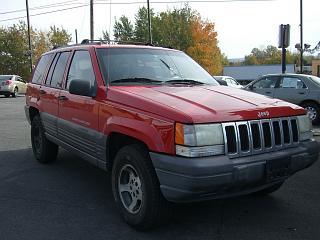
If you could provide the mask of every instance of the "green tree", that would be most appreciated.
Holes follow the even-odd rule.
[[[147,8],[143,7],[141,8],[140,8],[135,16],[134,33],[134,40],[138,42],[148,42],[149,40],[148,21],[148,15]],[[150,11],[152,30],[157,27],[154,26],[155,23],[154,20],[154,14],[152,9],[150,9]]]
[[[134,33],[133,26],[129,20],[126,16],[121,16],[118,22],[116,19],[114,27],[114,36],[116,41],[124,41],[124,42],[128,41],[132,41]]]
[[[15,24],[9,27],[5,28],[1,27],[0,30],[0,74],[17,74],[21,76],[25,79],[29,79],[30,75],[30,67],[28,55],[27,25],[23,22],[19,22],[19,24]]]
[[[105,41],[110,42],[110,38],[109,34],[107,30],[103,31],[102,32],[102,38],[100,38],[100,40],[104,40]]]
[[[68,44],[71,40],[71,34],[68,33],[63,27],[59,28],[55,26],[50,26],[50,30],[48,31],[47,36],[49,44],[49,48],[53,48],[55,46],[64,46]]]

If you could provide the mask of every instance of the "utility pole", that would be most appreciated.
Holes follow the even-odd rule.
[[[78,44],[78,33],[76,28],[75,31],[76,44]]]
[[[90,40],[93,41],[94,39],[94,27],[93,12],[93,0],[90,0]]]
[[[300,0],[300,49],[301,47],[300,52],[300,73],[303,73],[303,53],[304,49],[303,44],[303,7],[302,0]]]
[[[147,0],[147,9],[148,13],[147,11],[148,15],[148,25],[149,39],[149,43],[152,44],[152,39],[151,24],[150,9],[150,7],[149,0]]]
[[[28,55],[30,59],[30,71],[31,73],[33,69],[32,67],[33,63],[32,62],[32,47],[31,42],[30,27],[29,9],[28,0],[26,0],[26,6],[27,16],[27,20],[28,36],[29,51]]]

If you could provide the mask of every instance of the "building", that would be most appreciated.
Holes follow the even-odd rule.
[[[320,77],[320,59],[315,59],[313,60],[312,61],[312,75]]]
[[[281,73],[282,71],[282,67],[281,63],[276,65],[257,65],[235,66],[225,66],[223,70],[223,75],[233,77],[243,85],[247,84],[252,81],[263,75],[268,74],[274,74]],[[295,65],[293,64],[287,64],[286,69],[286,73],[295,73]]]

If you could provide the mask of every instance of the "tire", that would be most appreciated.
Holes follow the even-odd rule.
[[[308,103],[303,103],[302,106],[307,111],[307,115],[308,115],[312,122],[312,124],[319,124],[320,120],[320,110],[319,106],[315,103],[311,102],[306,102]]]
[[[15,86],[14,91],[12,94],[12,97],[16,98],[18,93],[18,88],[16,87]]]
[[[58,145],[48,140],[45,136],[45,132],[39,115],[37,115],[32,119],[31,128],[31,140],[33,152],[35,157],[39,162],[44,163],[50,163],[56,160],[57,155],[58,151]]]
[[[5,98],[9,98],[10,96],[10,94],[5,94]]]
[[[112,171],[112,188],[114,198],[123,218],[129,225],[138,230],[144,231],[160,225],[171,216],[171,206],[164,198],[161,192],[159,182],[147,150],[142,145],[135,144],[124,147],[120,149],[115,158]]]
[[[276,184],[264,189],[254,193],[256,195],[258,195],[263,196],[268,195],[280,189],[284,182],[279,182],[281,183],[276,183]]]

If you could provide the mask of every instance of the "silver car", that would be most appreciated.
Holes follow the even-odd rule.
[[[299,105],[305,108],[309,117],[312,121],[313,125],[314,124],[320,123],[320,78],[315,76],[299,74],[269,74],[261,77],[247,85],[244,89],[265,95],[275,98],[281,99],[286,101],[292,103]]]
[[[24,94],[26,93],[27,85],[26,81],[23,80],[20,76],[16,75],[0,75],[0,95],[5,95],[3,96],[8,97],[11,95],[12,97],[16,97],[18,93],[20,94]]]

